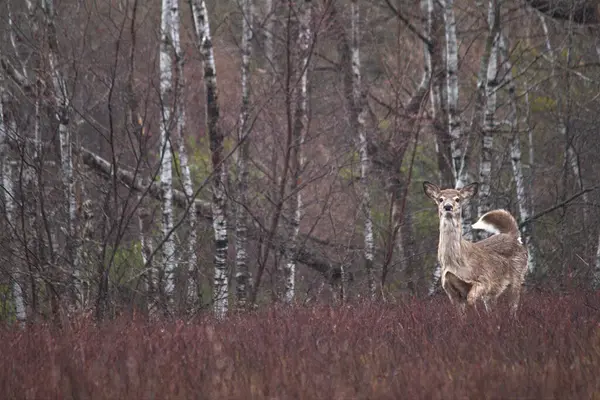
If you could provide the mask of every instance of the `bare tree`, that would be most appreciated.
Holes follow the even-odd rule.
[[[538,252],[537,247],[533,241],[530,205],[532,202],[530,198],[531,194],[526,185],[521,158],[521,139],[518,124],[517,103],[516,90],[512,72],[513,67],[509,55],[505,37],[502,34],[499,39],[499,50],[502,63],[506,71],[505,75],[510,107],[509,116],[512,138],[510,148],[511,159],[516,188],[517,199],[519,218],[524,225],[521,227],[522,240],[526,246],[528,251],[527,259],[528,270],[529,274],[536,274],[538,267]]]
[[[500,25],[500,9],[498,0],[490,0],[488,10],[488,19],[489,29],[488,38],[482,59],[482,73],[485,68],[486,72],[485,85],[485,98],[486,104],[484,113],[482,134],[481,141],[481,149],[479,179],[480,188],[478,194],[478,215],[481,216],[491,209],[491,182],[492,170],[493,148],[494,137],[497,124],[495,120],[497,97],[496,93],[498,84],[498,45]],[[478,86],[483,86],[484,84],[481,78]]]
[[[54,110],[58,126],[60,147],[61,171],[68,222],[66,231],[67,253],[67,260],[72,269],[73,292],[77,305],[81,305],[82,301],[81,296],[82,292],[80,279],[81,271],[80,258],[78,252],[79,246],[75,243],[76,233],[77,206],[75,199],[75,182],[71,147],[72,143],[70,121],[72,117],[72,107],[65,74],[61,70],[59,62],[57,33],[55,24],[56,14],[53,0],[41,0],[45,18],[48,42],[48,53],[47,58],[49,73],[52,78]]]
[[[369,297],[374,301],[376,294],[376,288],[373,268],[374,256],[374,237],[371,207],[371,198],[368,184],[370,164],[366,127],[366,108],[362,85],[361,72],[360,45],[360,27],[359,23],[360,19],[359,6],[356,0],[351,1],[351,39],[350,50],[352,99],[351,106],[351,125],[354,129],[354,137],[357,142],[360,156],[360,171],[361,211],[363,215],[364,225],[364,249],[363,254],[367,276]]]
[[[253,28],[253,0],[243,0],[242,5],[241,79],[242,102],[240,112],[238,132],[238,147],[236,164],[237,168],[236,182],[237,200],[235,206],[235,238],[236,260],[236,293],[238,305],[243,308],[247,303],[249,276],[247,242],[247,231],[248,217],[246,209],[248,197],[248,168],[250,123],[249,118],[250,94],[250,69],[251,43]]]
[[[311,35],[310,25],[312,4],[311,0],[306,0],[299,5],[297,48],[300,56],[298,65],[299,69],[299,87],[294,90],[295,96],[295,105],[294,122],[292,130],[291,169],[292,178],[290,182],[290,193],[289,197],[291,206],[290,211],[291,215],[290,222],[291,237],[284,268],[284,300],[289,303],[293,301],[295,294],[295,286],[298,239],[302,214],[301,176],[304,164],[303,148],[309,126],[308,111],[309,104],[308,91],[308,75],[310,55]]]
[[[2,164],[2,178],[4,205],[8,230],[13,236],[16,231],[15,208],[15,192],[13,186],[13,171],[14,167],[9,156],[9,130],[4,119],[3,103],[4,99],[4,89],[1,85],[2,83],[0,80],[0,161]],[[12,292],[15,305],[15,314],[17,321],[21,324],[25,324],[27,318],[23,291],[21,286],[22,276],[19,266],[20,262],[12,255],[13,251],[11,249],[9,257],[9,261],[13,266],[11,271],[12,277]]]
[[[456,22],[454,10],[454,0],[444,0],[444,20],[446,43],[447,105],[449,134],[451,139],[452,167],[456,188],[461,188],[468,183],[468,137],[465,136],[461,125],[461,117],[459,111],[459,93],[458,70],[458,44],[456,30]],[[469,241],[472,237],[471,224],[471,209],[468,205],[464,207],[462,220],[463,228],[463,234]]]
[[[175,124],[176,134],[173,141],[176,145],[180,171],[176,171],[181,175],[183,190],[190,204],[186,216],[189,228],[189,232],[185,246],[185,261],[188,266],[187,299],[188,305],[193,307],[197,303],[198,267],[197,253],[198,241],[197,227],[198,223],[196,206],[193,198],[194,192],[188,153],[186,146],[186,113],[185,93],[186,83],[184,69],[185,55],[182,50],[180,38],[180,16],[178,0],[171,0],[171,36],[176,69],[175,80],[174,103]],[[181,258],[177,261],[181,265]]]
[[[160,143],[161,159],[161,167],[160,171],[162,196],[162,215],[163,249],[165,307],[169,310],[172,304],[175,285],[175,273],[177,265],[173,227],[173,195],[172,156],[173,152],[171,139],[173,112],[173,81],[172,60],[170,47],[173,40],[172,35],[172,1],[178,0],[162,0],[161,19],[160,64],[160,91],[161,113],[160,125],[161,137]]]
[[[224,317],[228,310],[228,303],[229,289],[227,267],[227,257],[228,241],[226,211],[226,201],[225,184],[227,180],[227,172],[223,155],[223,133],[219,124],[219,113],[218,92],[215,61],[207,9],[204,0],[190,0],[190,4],[194,26],[196,47],[203,58],[204,70],[204,79],[206,94],[206,105],[207,125],[210,143],[211,157],[213,171],[212,180],[212,219],[216,245],[214,261],[215,267],[213,292],[214,312],[217,317]]]

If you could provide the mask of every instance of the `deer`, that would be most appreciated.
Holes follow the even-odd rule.
[[[527,270],[527,250],[521,239],[517,222],[510,212],[500,209],[490,211],[481,216],[471,228],[486,231],[493,234],[487,238],[476,242],[465,240],[462,235],[462,208],[478,191],[478,183],[474,182],[459,189],[441,189],[436,185],[426,181],[423,185],[425,194],[437,204],[439,217],[439,240],[437,257],[441,267],[441,283],[452,304],[458,308],[460,314],[464,315],[466,305],[476,308],[476,301],[483,301],[486,312],[491,312],[491,307],[503,293],[507,292],[512,317],[517,317],[522,286]]]

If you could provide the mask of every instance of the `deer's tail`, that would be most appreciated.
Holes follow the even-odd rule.
[[[503,233],[506,234],[510,234],[519,237],[519,230],[518,225],[514,217],[506,210],[499,209],[488,212],[479,218],[479,220],[471,226],[474,229],[484,230],[493,234]]]

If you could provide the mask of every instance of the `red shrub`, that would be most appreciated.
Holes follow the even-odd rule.
[[[459,321],[445,297],[426,300],[408,300],[400,305],[354,304],[338,307],[325,306],[285,308],[274,307],[256,312],[233,315],[221,322],[207,316],[190,324],[179,321],[150,322],[123,318],[99,326],[88,320],[79,321],[60,331],[43,325],[30,327],[26,330],[6,329],[0,331],[1,353],[0,391],[4,398],[19,399],[113,399],[117,398],[138,399],[204,398],[225,399],[300,398],[309,399],[488,398],[589,398],[600,392],[600,312],[600,294],[556,295],[527,294],[524,298],[519,321],[510,320],[506,311],[480,316],[473,314],[464,322]]]

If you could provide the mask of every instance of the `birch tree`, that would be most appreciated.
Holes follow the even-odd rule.
[[[194,26],[196,46],[203,60],[204,74],[204,81],[206,93],[206,104],[207,126],[210,144],[212,167],[211,187],[212,191],[212,219],[215,238],[215,253],[214,262],[215,266],[213,290],[214,311],[216,316],[220,318],[224,317],[228,310],[228,288],[227,259],[228,241],[226,211],[226,201],[225,184],[227,180],[227,172],[224,164],[223,147],[223,133],[219,124],[219,113],[218,92],[215,61],[207,9],[204,0],[189,0]]]
[[[171,27],[170,31],[176,67],[174,101],[175,106],[174,115],[176,133],[175,140],[177,144],[179,165],[183,185],[183,190],[189,202],[189,208],[186,218],[189,225],[189,233],[186,245],[186,262],[188,266],[187,300],[189,305],[193,306],[197,301],[197,283],[198,277],[197,273],[198,263],[196,252],[198,244],[197,224],[198,225],[196,205],[194,201],[194,195],[193,184],[186,145],[186,121],[185,92],[186,84],[184,70],[185,55],[182,50],[180,38],[180,13],[178,0],[171,0]],[[177,260],[181,265],[181,259]]]
[[[459,112],[458,59],[458,45],[456,31],[456,23],[454,11],[454,0],[444,0],[444,23],[446,43],[446,70],[448,126],[451,143],[452,168],[455,181],[455,188],[461,188],[468,183],[468,141],[463,134]],[[466,239],[472,240],[471,221],[471,209],[468,204],[463,210],[463,222],[462,231]]]
[[[300,57],[299,67],[300,71],[299,87],[295,90],[296,94],[296,107],[292,134],[291,163],[290,199],[292,216],[290,220],[291,237],[284,267],[284,301],[289,303],[293,301],[295,295],[296,255],[299,246],[298,239],[302,214],[302,201],[300,180],[304,163],[303,149],[308,127],[308,77],[311,35],[310,25],[312,4],[310,0],[306,0],[299,5],[300,9],[298,13],[299,23],[297,42],[297,46]]]
[[[28,267],[31,299],[30,300],[32,315],[36,315],[38,311],[38,283],[35,271],[41,269],[44,257],[42,247],[43,240],[41,230],[43,225],[38,210],[38,204],[40,196],[38,188],[38,177],[36,168],[39,164],[39,155],[41,151],[40,120],[40,107],[39,84],[34,91],[33,141],[31,162],[25,159],[25,154],[30,154],[27,150],[20,161],[24,179],[24,185],[20,185],[20,190],[25,193],[21,195],[28,200],[20,202],[21,213],[28,215],[27,220],[30,231],[24,228],[22,242],[25,261]],[[21,66],[21,76],[25,78],[28,74],[27,66],[28,56],[21,56],[23,31],[15,25],[12,9],[12,1],[6,2],[9,31],[9,36],[12,49]],[[27,9],[30,18],[32,37],[38,35],[38,24],[31,1],[26,1]],[[39,57],[35,57],[36,63],[36,71],[40,71]],[[28,144],[24,147],[29,150]]]
[[[430,95],[431,113],[436,131],[436,140],[435,147],[438,160],[438,166],[440,171],[439,180],[440,185],[446,187],[451,185],[453,176],[451,158],[451,152],[449,152],[444,139],[448,136],[447,123],[447,114],[444,112],[442,95],[443,91],[443,57],[440,37],[432,35],[434,27],[438,28],[440,18],[440,4],[431,0],[421,0],[421,10],[423,15],[425,15],[426,26],[425,33],[431,44],[425,49],[429,55],[424,58],[425,62],[429,62],[432,76]],[[437,287],[441,277],[441,265],[437,260],[434,269],[433,276],[428,289],[428,294],[433,295]]]
[[[533,240],[532,229],[532,224],[529,220],[531,216],[530,206],[532,203],[525,179],[523,171],[521,156],[521,140],[518,127],[517,102],[517,96],[516,89],[512,73],[512,65],[506,44],[507,40],[504,35],[500,35],[499,40],[499,49],[502,63],[506,71],[505,77],[506,81],[510,107],[509,116],[511,131],[513,136],[510,147],[511,161],[515,181],[519,216],[519,220],[525,223],[521,229],[522,239],[528,250],[528,270],[530,274],[536,273],[538,268],[538,250]]]
[[[161,17],[161,33],[159,66],[160,72],[160,96],[161,108],[160,131],[161,164],[160,169],[162,200],[162,224],[163,242],[164,282],[165,307],[169,310],[173,300],[174,284],[174,276],[176,268],[175,251],[175,239],[173,233],[173,207],[172,166],[171,123],[173,111],[173,82],[172,59],[170,53],[170,46],[172,42],[172,0],[162,0]]]
[[[478,206],[478,215],[481,216],[491,209],[491,180],[494,136],[496,128],[495,116],[496,112],[496,99],[498,63],[497,51],[499,34],[500,16],[499,0],[489,0],[488,15],[488,19],[489,29],[488,38],[482,59],[482,70],[486,69],[485,88],[485,100],[486,104],[484,113],[482,134],[481,141],[481,149],[479,179]]]
[[[374,273],[373,269],[374,253],[374,239],[370,192],[368,186],[368,181],[370,166],[366,127],[366,113],[365,100],[362,91],[361,66],[360,53],[359,19],[360,15],[357,0],[351,1],[351,41],[350,45],[351,59],[352,94],[351,115],[355,141],[357,142],[360,156],[360,180],[361,202],[360,208],[364,219],[364,247],[363,254],[367,276],[369,297],[374,301],[376,294],[376,290]]]
[[[10,159],[9,152],[9,130],[4,119],[3,100],[4,102],[4,90],[0,85],[0,161],[2,164],[2,181],[5,212],[8,231],[12,232],[16,232],[15,217],[15,193],[13,187],[13,166]],[[21,285],[21,274],[18,267],[19,263],[17,259],[13,256],[10,250],[9,260],[13,266],[12,271],[12,293],[15,306],[15,315],[17,320],[22,326],[26,321],[26,311],[23,291]]]
[[[82,304],[80,275],[81,271],[80,258],[78,254],[78,245],[74,242],[77,236],[76,229],[77,208],[75,197],[75,183],[71,144],[71,130],[70,123],[72,111],[66,78],[59,65],[57,32],[55,24],[55,9],[53,0],[41,0],[42,8],[45,18],[48,42],[48,51],[47,60],[50,74],[52,78],[54,110],[58,126],[60,149],[60,160],[64,197],[66,202],[67,216],[66,240],[67,244],[67,259],[71,267],[73,293],[76,306]]]
[[[248,295],[249,273],[247,261],[248,257],[247,250],[247,229],[248,219],[246,210],[248,186],[249,128],[250,82],[250,69],[251,43],[253,27],[253,0],[242,0],[242,31],[241,54],[241,87],[242,97],[238,130],[238,148],[236,160],[237,173],[236,180],[237,201],[235,208],[235,239],[236,261],[236,295],[238,304],[241,308],[246,305]]]

